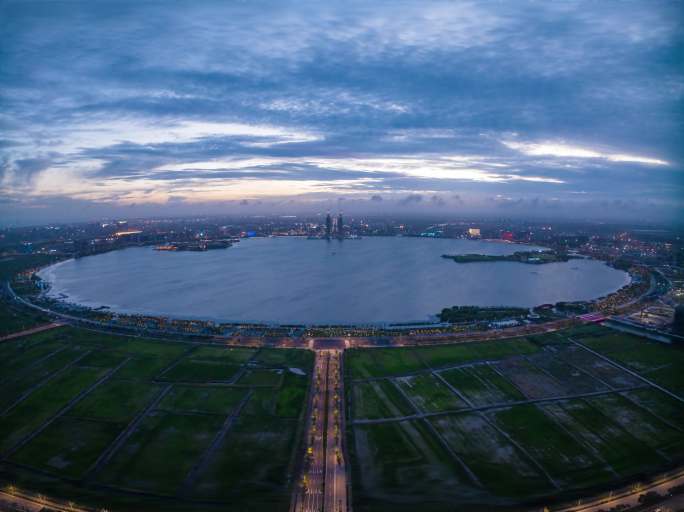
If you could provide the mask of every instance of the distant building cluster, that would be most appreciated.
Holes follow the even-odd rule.
[[[344,227],[344,223],[342,213],[339,213],[336,218],[332,217],[329,212],[326,217],[325,226],[325,235],[327,239],[335,237],[342,239],[345,235]]]

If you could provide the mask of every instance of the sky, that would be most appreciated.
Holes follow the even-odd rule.
[[[203,214],[284,214],[343,210],[358,214],[408,213],[673,222],[684,218],[684,3],[675,1],[448,1],[284,2],[20,1],[0,0],[0,225],[20,225],[121,217]]]

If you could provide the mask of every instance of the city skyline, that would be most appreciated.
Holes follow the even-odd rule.
[[[3,2],[1,64],[0,217],[9,225],[154,215],[308,213],[342,209],[350,214],[420,214],[676,221],[682,215],[682,97],[683,91],[681,5],[667,2],[589,3],[352,3],[343,5],[179,3],[172,9],[161,5]]]

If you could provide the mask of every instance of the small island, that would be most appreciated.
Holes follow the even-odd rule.
[[[160,251],[187,251],[202,252],[215,249],[223,249],[231,247],[234,243],[230,240],[198,240],[200,241],[186,242],[172,242],[162,245],[155,246],[155,250]]]
[[[526,317],[530,312],[529,308],[509,307],[489,307],[467,306],[454,306],[450,308],[445,308],[437,315],[440,321],[454,324],[468,322],[494,322],[503,320],[522,319]]]
[[[489,262],[516,262],[530,264],[541,264],[559,262],[564,262],[578,257],[553,251],[519,251],[512,254],[506,255],[465,254],[463,255],[442,255],[443,258],[450,259],[458,263]]]

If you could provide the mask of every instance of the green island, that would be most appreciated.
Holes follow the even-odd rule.
[[[453,323],[477,321],[493,321],[517,317],[525,317],[529,312],[527,308],[504,307],[488,307],[466,306],[455,306],[450,308],[444,308],[438,315],[441,322],[448,322]]]
[[[579,257],[553,251],[519,251],[512,254],[506,255],[466,254],[462,255],[442,255],[443,258],[450,259],[458,263],[489,262],[501,262],[499,261],[526,263],[527,264],[541,264],[559,262],[565,262]]]

